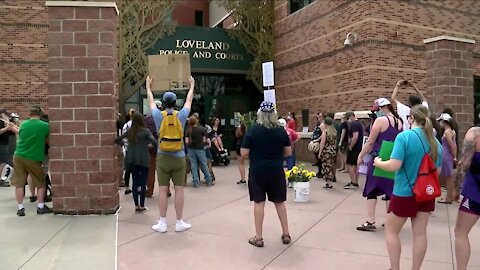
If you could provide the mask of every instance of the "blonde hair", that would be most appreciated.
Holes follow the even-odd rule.
[[[334,129],[333,125],[329,125],[325,124],[326,127],[325,130],[327,134],[327,137],[334,138],[338,137],[337,136],[337,132],[335,128]]]
[[[421,105],[416,105],[411,108],[410,114],[414,119],[417,124],[421,126],[426,136],[428,142],[430,146],[430,154],[431,158],[435,161],[437,160],[439,155],[437,141],[434,135],[433,130],[433,124],[429,117],[429,110],[425,106]]]
[[[278,128],[279,126],[277,113],[275,112],[263,112],[260,110],[258,110],[257,115],[257,123],[265,127],[270,129],[273,128]]]

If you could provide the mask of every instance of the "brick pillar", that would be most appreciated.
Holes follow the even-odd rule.
[[[114,172],[118,170],[116,148],[113,141],[116,136],[117,92],[116,94],[118,60],[117,53],[117,11],[115,3],[67,1],[47,1],[49,18],[48,45],[48,100],[51,129],[50,142],[50,167],[53,190],[53,208],[55,213],[68,214],[114,214],[119,207],[118,182]]]
[[[467,39],[444,36],[437,37],[424,40],[426,47],[427,69],[427,95],[433,98],[428,101],[430,101],[431,111],[438,117],[445,107],[451,107],[456,114],[455,118],[459,124],[460,138],[462,140],[469,127],[473,126],[474,114],[474,99],[472,53],[475,41]]]

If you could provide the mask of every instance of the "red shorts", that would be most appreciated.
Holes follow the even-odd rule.
[[[389,206],[388,213],[392,212],[394,214],[399,217],[416,217],[417,212],[433,212],[435,209],[435,200],[423,202],[417,202],[414,197],[400,197],[392,195]]]

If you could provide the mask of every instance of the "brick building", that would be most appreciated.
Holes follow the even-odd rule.
[[[340,0],[336,1],[290,0],[275,1],[275,58],[277,98],[280,112],[296,111],[298,115],[302,109],[309,109],[310,119],[309,124],[311,128],[314,123],[313,115],[319,111],[332,111],[363,110],[368,109],[375,98],[383,96],[389,98],[397,80],[404,78],[410,79],[425,93],[434,113],[439,113],[445,107],[454,108],[464,130],[473,123],[474,115],[474,86],[475,81],[476,104],[480,103],[480,80],[476,76],[480,76],[480,44],[471,42],[478,41],[480,36],[480,1],[466,0],[434,1],[399,1],[393,0],[371,1]],[[446,40],[425,44],[423,40],[440,36],[447,36],[467,39],[460,41]],[[349,46],[344,45],[347,33],[357,34],[358,39]],[[401,99],[406,100],[406,96],[413,91],[404,90]]]
[[[32,105],[36,105],[47,106],[47,85],[48,73],[47,69],[48,47],[48,13],[44,0],[5,0],[0,2],[0,107],[11,111],[20,113],[22,117],[27,116],[28,108]]]

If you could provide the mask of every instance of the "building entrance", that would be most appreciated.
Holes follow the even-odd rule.
[[[207,96],[205,106],[205,111],[206,119],[212,120],[216,117],[220,119],[220,131],[224,138],[223,142],[225,147],[230,150],[235,149],[235,128],[240,124],[239,120],[236,116],[238,113],[243,114],[248,112],[249,108],[248,103],[248,99],[244,96]],[[211,120],[207,124],[212,125]]]

